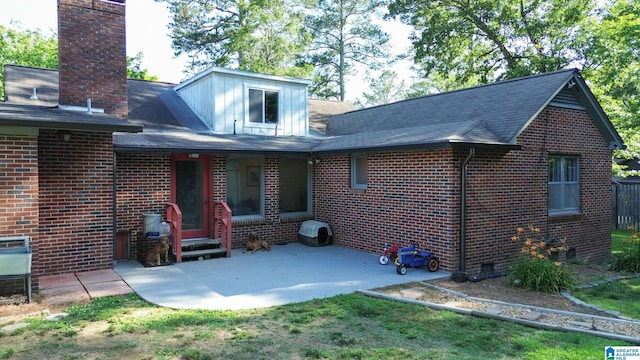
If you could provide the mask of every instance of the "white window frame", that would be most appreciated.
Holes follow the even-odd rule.
[[[550,155],[548,166],[548,215],[555,215],[576,214],[580,212],[580,180],[579,176],[580,170],[579,156]],[[558,170],[560,174],[557,174],[556,179],[552,179],[553,175],[551,165],[554,160],[559,162]],[[575,204],[567,204],[566,200],[572,193],[575,198]],[[568,160],[574,161],[575,167],[569,167]],[[552,207],[552,200],[559,203],[559,206]]]
[[[351,157],[351,187],[355,189],[367,189],[368,175],[368,156],[365,154],[353,154]],[[366,178],[364,184],[359,178],[358,174],[361,174],[362,170],[358,167],[363,165],[361,162],[364,160],[364,167],[365,165],[364,173]]]
[[[245,123],[249,126],[257,126],[276,127],[279,123],[282,117],[282,92],[279,88],[264,86],[258,86],[249,84],[245,84],[245,107],[246,119]],[[253,122],[251,118],[251,91],[262,91],[261,122]],[[277,105],[276,122],[267,122],[265,118],[266,114],[265,106],[266,106],[266,93],[273,93],[277,94]]]

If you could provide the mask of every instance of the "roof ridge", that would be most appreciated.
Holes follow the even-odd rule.
[[[454,90],[425,95],[401,100],[395,102],[377,105],[352,111],[354,112],[399,104],[405,102],[415,101],[427,98],[475,90],[482,88],[491,87],[515,82],[524,81],[534,78],[544,77],[554,75],[565,72],[577,73],[577,68],[566,68],[539,74],[533,74],[521,77],[497,81],[485,84],[479,84],[471,87],[456,89]]]

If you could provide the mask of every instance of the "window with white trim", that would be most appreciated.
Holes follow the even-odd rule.
[[[249,107],[248,111],[249,115],[249,120],[251,123],[268,124],[277,124],[279,117],[278,113],[279,109],[278,103],[279,101],[279,93],[276,91],[272,91],[252,88],[248,88]]]
[[[566,214],[578,213],[580,208],[579,195],[579,161],[578,157],[572,156],[555,156],[549,156],[548,179],[548,209],[549,215]]]
[[[367,175],[367,155],[358,154],[352,155],[351,164],[351,178],[352,188],[361,189],[366,189],[367,187],[368,176]]]

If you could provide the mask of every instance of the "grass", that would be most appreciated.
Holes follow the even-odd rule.
[[[0,359],[32,359],[36,358],[71,359],[214,359],[222,358],[247,359],[473,359],[484,358],[507,359],[602,359],[605,346],[630,346],[622,342],[573,333],[563,333],[534,329],[510,323],[461,315],[452,312],[432,310],[422,306],[370,298],[360,294],[342,295],[325,299],[264,309],[244,311],[219,311],[173,310],[152,305],[132,295],[97,298],[90,304],[70,307],[67,311],[69,315],[58,321],[28,318],[29,327],[0,336]]]
[[[624,250],[623,240],[627,239],[627,240],[631,238],[633,231],[625,230],[612,230],[612,243],[611,248],[612,254],[616,253],[620,253]]]
[[[602,285],[590,288],[581,289],[572,291],[572,295],[583,301],[603,308],[617,311],[625,316],[636,319],[640,319],[640,303],[636,300],[640,298],[640,277],[634,277],[606,283]]]
[[[0,332],[0,359],[172,359],[198,360],[223,358],[244,359],[458,359],[602,359],[605,346],[632,346],[627,343],[581,334],[534,329],[510,323],[461,315],[453,312],[434,310],[417,305],[399,303],[353,294],[264,309],[237,311],[174,310],[149,304],[134,294],[94,299],[90,304],[72,306],[66,309],[67,316],[57,321],[35,318],[24,319],[30,326],[10,332]],[[633,300],[640,298],[640,278],[631,278],[573,292],[575,296],[589,303],[618,311],[627,316],[640,319],[640,305]],[[612,253],[622,251],[622,240],[631,236],[631,231],[612,231]]]

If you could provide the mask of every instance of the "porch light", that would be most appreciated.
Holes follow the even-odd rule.
[[[190,153],[188,154],[189,158],[195,159],[199,158],[199,154],[197,153]]]
[[[71,137],[71,133],[68,131],[64,130],[60,130],[59,132],[58,130],[58,137],[61,141],[66,142],[70,141]]]

